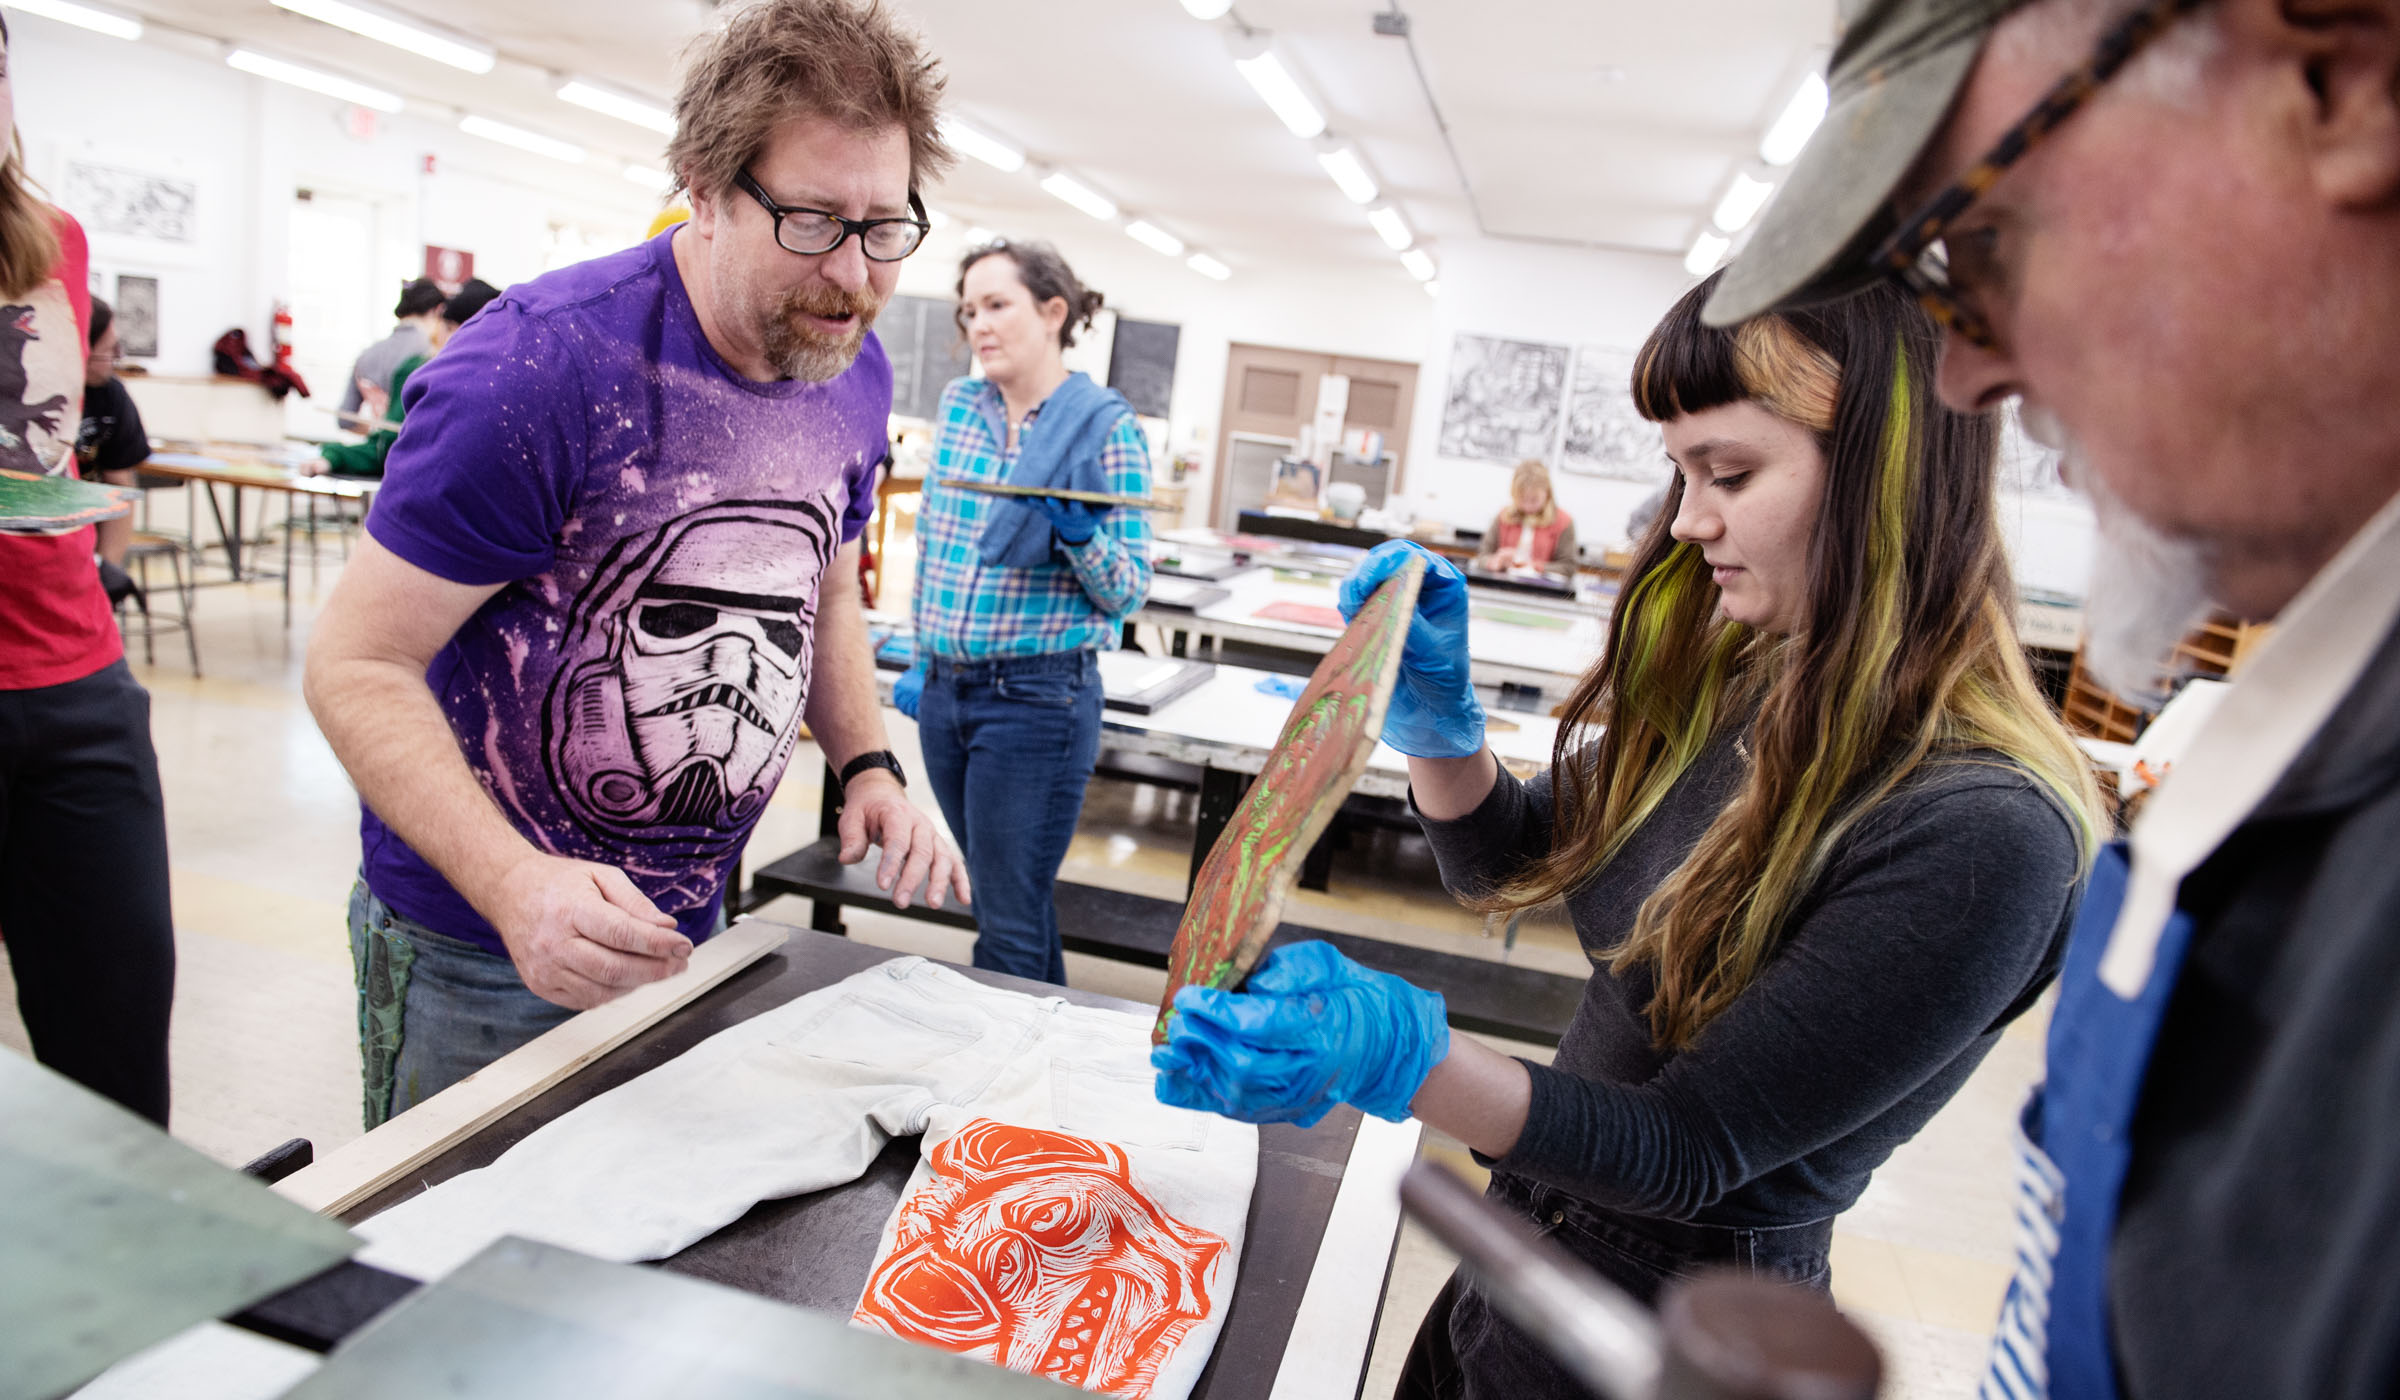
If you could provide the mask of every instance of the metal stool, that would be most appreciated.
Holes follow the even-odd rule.
[[[145,664],[155,665],[155,633],[159,630],[181,630],[185,636],[194,678],[202,675],[192,615],[197,592],[194,572],[185,570],[183,556],[188,544],[171,536],[136,531],[127,550],[127,563],[141,589],[132,596],[141,616]],[[161,617],[151,605],[151,591],[147,570],[151,559],[163,557],[168,563],[180,609],[177,613]],[[123,631],[123,603],[118,604],[120,630]]]

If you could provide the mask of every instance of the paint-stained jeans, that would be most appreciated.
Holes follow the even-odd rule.
[[[974,891],[973,909],[978,929],[973,966],[1055,984],[1067,981],[1052,891],[1079,818],[1084,792],[1098,755],[1103,696],[1095,652],[1081,651],[964,662],[932,659],[917,716],[928,782],[966,860]]]
[[[349,907],[349,926],[358,998],[366,1128],[372,1129],[576,1014],[528,991],[509,959],[439,933],[392,910],[360,881],[355,884]]]

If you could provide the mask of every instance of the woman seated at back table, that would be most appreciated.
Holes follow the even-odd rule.
[[[1504,573],[1513,569],[1536,570],[1571,578],[1577,566],[1577,547],[1573,519],[1556,503],[1548,467],[1536,458],[1520,462],[1512,474],[1510,504],[1499,511],[1483,540],[1487,551],[1475,559],[1475,567],[1491,573]]]
[[[1450,891],[1485,909],[1526,909],[1562,897],[1595,972],[1551,1067],[1518,1061],[1447,1029],[1443,999],[1307,942],[1278,950],[1239,993],[1187,987],[1155,1062],[1161,1099],[1256,1121],[1313,1121],[1339,1101],[1393,1120],[1414,1115],[1460,1138],[1494,1169],[1490,1194],[1640,1299],[1702,1265],[1728,1265],[1826,1290],[1831,1229],[1879,1164],[1926,1123],[2054,974],[2097,835],[2097,796],[2084,761],[2033,683],[2011,624],[2009,577],[1994,517],[1995,431],[1987,417],[1951,414],[1933,396],[1937,332],[1911,296],[1892,288],[1719,331],[1699,320],[1713,278],[1678,303],[1637,358],[1632,392],[1678,472],[1667,507],[1640,546],[1602,658],[1569,699],[1550,770],[1523,783],[1497,765],[1468,679],[1465,580],[1430,554],[1383,738],[1410,757],[1412,796]],[[1398,1392],[1403,1397],[1565,1397],[1585,1394],[1467,1280],[1453,1278],[1423,1324]],[[1341,591],[1350,612],[1417,547],[1397,542],[1372,552]]]

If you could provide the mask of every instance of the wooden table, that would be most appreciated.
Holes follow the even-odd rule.
[[[242,493],[246,489],[280,492],[288,496],[330,499],[339,502],[371,502],[377,482],[353,478],[302,475],[290,463],[249,450],[218,447],[207,453],[156,452],[138,467],[142,472],[198,483],[205,492],[233,582],[244,581]],[[282,578],[284,621],[288,627],[291,614],[291,533],[287,512]],[[231,487],[231,517],[221,508],[215,488],[220,485]]]
[[[1415,1154],[1421,1125],[1387,1123],[1342,1107],[1310,1129],[1271,1124],[1260,1129],[1259,1165],[1240,1266],[1216,1351],[1193,1394],[1196,1400],[1304,1400],[1357,1393],[1399,1230],[1398,1180]],[[878,1233],[900,1199],[918,1156],[916,1138],[893,1139],[858,1181],[812,1194],[759,1204],[739,1220],[661,1263],[662,1267],[806,1307],[847,1314],[863,1288]],[[673,1058],[719,1031],[896,956],[888,951],[794,928],[783,946],[613,1052],[427,1163],[345,1216],[356,1220],[396,1205],[436,1182],[487,1164],[533,1131],[593,1097]],[[960,967],[959,972],[982,983],[1149,1017],[1153,1007]]]

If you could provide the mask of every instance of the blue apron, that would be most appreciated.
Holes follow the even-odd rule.
[[[2122,842],[2103,850],[2095,863],[2065,957],[2047,1045],[2047,1081],[2026,1104],[2017,1140],[2016,1187],[2017,1262],[1997,1328],[1981,1400],[2116,1400],[2118,1392],[2110,1338],[2107,1262],[2130,1153],[2131,1126],[2151,1053],[2189,943],[2193,923],[2180,909],[2167,922],[2148,981],[2130,1002],[2103,984],[2098,973],[2126,891],[2129,862]]]

